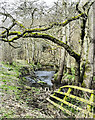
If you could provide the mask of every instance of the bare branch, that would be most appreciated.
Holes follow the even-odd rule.
[[[40,38],[47,39],[57,44],[58,45],[59,45],[65,48],[65,49],[70,55],[71,56],[75,58],[75,59],[79,61],[80,59],[80,55],[79,55],[72,50],[74,49],[71,49],[71,47],[65,43],[60,40],[59,40],[54,37],[47,34],[37,33],[33,33],[31,34],[26,34],[22,37],[24,38],[31,37],[36,38]]]
[[[17,47],[13,45],[9,42],[9,45],[15,49],[22,47],[21,46],[17,46]]]
[[[80,59],[80,55],[79,55],[72,50],[70,46],[63,42],[59,40],[54,37],[47,34],[39,33],[26,33],[24,34],[23,34],[16,36],[9,40],[9,42],[13,42],[15,40],[19,39],[21,37],[25,38],[29,37],[36,38],[40,38],[47,39],[57,44],[58,45],[59,45],[65,48],[68,53],[77,60],[79,61]]]
[[[6,35],[7,40],[8,42],[9,30],[9,29],[5,27],[0,27],[0,28],[5,29],[6,29],[7,34]]]
[[[56,22],[50,25],[49,25],[49,27],[44,27],[44,28],[27,29],[23,25],[15,20],[15,22],[8,28],[9,31],[14,25],[18,24],[21,27],[25,29],[25,31],[21,34],[21,32],[18,31],[10,32],[8,33],[8,36],[15,35],[19,36],[19,38],[22,37],[25,33],[32,33],[32,32],[41,32],[41,31],[46,31],[49,30],[55,26],[63,26],[63,27],[66,26],[69,23],[80,18],[83,15],[83,13],[80,14],[71,18],[71,19],[67,19],[67,20],[61,23]],[[6,38],[6,35],[2,35],[0,36],[1,38]],[[1,33],[4,34],[5,32],[8,32],[6,30]],[[16,23],[15,22],[16,22]]]
[[[79,3],[80,3],[79,1],[76,5],[76,10],[77,10],[80,15],[82,12],[79,8]]]
[[[34,14],[37,10],[37,8],[34,8],[34,9],[31,14],[32,18],[32,22],[30,26],[30,28],[33,24],[34,18]]]
[[[90,2],[91,1],[87,1],[83,6],[84,7],[82,7],[85,12],[85,9],[88,5]]]
[[[7,42],[8,42],[6,39],[2,38],[0,38],[0,41]]]
[[[64,27],[65,26],[69,23],[80,18],[84,13],[82,13],[78,15],[66,20],[67,21],[61,22],[63,23],[59,22],[60,23],[56,22],[54,23],[49,25],[49,27],[42,28],[38,28],[27,30],[26,29],[25,33],[28,32],[36,32],[45,31],[49,30],[55,26],[60,26]]]
[[[12,23],[13,22],[16,20],[8,13],[6,13],[0,12],[1,15],[8,17],[12,19]]]
[[[57,23],[57,22],[50,25],[49,26],[49,27],[42,28],[38,28],[26,30],[22,33],[17,31],[11,32],[7,35],[9,36],[13,35],[17,35],[16,36],[9,40],[9,44],[12,46],[10,43],[10,42],[14,42],[13,41],[18,39],[22,37],[25,38],[29,37],[38,38],[48,39],[49,40],[65,48],[68,53],[77,60],[80,60],[80,55],[79,55],[73,51],[70,47],[70,46],[63,42],[49,35],[40,33],[32,33],[35,32],[39,32],[48,30],[54,27],[55,26],[63,26],[64,27],[65,26],[72,21],[79,19],[83,14],[82,12],[81,14],[80,14],[69,19],[68,19],[62,23]],[[4,35],[2,36],[0,36],[0,37],[5,38],[7,37]],[[17,21],[16,22],[17,24]]]
[[[88,14],[91,7],[95,2],[94,0],[93,3],[92,1],[87,10],[87,14]]]
[[[64,27],[65,26],[69,23],[80,18],[80,17],[84,18],[82,19],[84,23],[83,25],[85,26],[81,26],[82,35],[81,36],[82,40],[84,40],[85,31],[85,27],[87,18],[87,14],[82,12],[79,8],[79,3],[77,3],[76,8],[77,12],[78,10],[79,15],[78,15],[66,20],[67,21],[61,22],[56,22],[51,24],[47,27],[39,28],[31,29],[27,29],[20,23],[14,19],[11,15],[7,13],[8,14],[0,12],[0,14],[1,14],[12,19],[13,23],[19,26],[25,30],[22,32],[17,31],[9,32],[9,28],[6,29],[7,34],[7,37],[6,36],[4,33],[6,32],[3,32],[3,36],[2,34],[0,37],[2,40],[3,41],[7,42],[8,41],[4,38],[7,38],[8,36],[10,36],[14,35],[16,36],[8,40],[9,43],[9,45],[14,46],[12,47],[16,47],[11,44],[11,43],[18,39],[22,37],[23,38],[31,37],[34,38],[38,38],[47,39],[59,45],[60,46],[64,47],[66,51],[70,54],[70,56],[74,57],[77,61],[80,61],[80,55],[76,53],[74,53],[76,52],[72,50],[70,46],[54,37],[47,34],[41,33],[38,32],[46,31],[51,29],[55,26],[60,26]],[[92,3],[89,5],[92,6]],[[87,8],[90,9],[90,8],[91,7]],[[88,11],[89,13],[89,10]]]
[[[15,24],[22,28],[22,29],[26,29],[23,25],[14,19],[8,12],[6,13],[0,12],[1,15],[8,17],[12,19],[13,25]]]
[[[16,24],[17,23],[13,23],[8,29],[8,30],[12,30],[10,29],[13,28]],[[4,34],[8,31],[6,30],[1,33],[2,34]]]

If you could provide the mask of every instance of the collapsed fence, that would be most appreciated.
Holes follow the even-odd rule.
[[[84,118],[95,118],[95,95],[94,90],[92,90],[76,86],[68,85],[67,86],[63,86],[58,89],[58,91],[54,91],[54,93],[48,98],[47,99],[49,102],[58,108],[61,109],[66,117],[70,117],[79,118],[79,117]]]

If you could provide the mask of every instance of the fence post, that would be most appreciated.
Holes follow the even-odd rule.
[[[67,94],[71,94],[70,93],[72,89],[70,87],[67,92]],[[66,100],[67,96],[66,97],[65,95],[64,100]]]
[[[89,101],[94,102],[94,94],[92,93],[90,97]],[[90,113],[91,109],[91,105],[87,105],[87,109]],[[92,115],[91,117],[93,117]]]
[[[72,89],[70,87],[67,92],[67,94],[71,94],[70,93]],[[66,96],[62,99],[65,100],[67,99],[67,96]],[[61,103],[61,107],[63,104],[64,103]]]

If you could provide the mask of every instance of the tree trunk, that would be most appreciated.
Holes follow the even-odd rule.
[[[94,88],[95,84],[93,79],[95,68],[94,69],[95,61],[95,41],[94,43],[95,39],[95,23],[94,25],[95,21],[95,2],[93,5],[93,9],[92,7],[89,13],[87,24],[88,31],[87,29],[86,32],[88,35],[85,35],[88,37],[85,37],[84,50],[84,55],[83,56],[86,60],[86,66],[85,73],[83,78],[83,82],[82,86],[85,87],[92,89],[94,89],[95,87]],[[87,50],[85,50],[86,46],[85,43],[89,45],[88,46]],[[88,42],[88,43],[85,42],[89,41]]]
[[[57,79],[56,83],[59,84],[61,84],[61,79],[62,81],[63,74],[65,63],[65,59],[66,51],[64,49],[64,55],[62,60],[61,61],[61,62],[59,70]]]
[[[75,80],[73,84],[78,86],[82,86],[81,85],[80,72],[80,60],[76,60],[75,63]]]
[[[95,79],[94,81],[95,73],[95,4],[94,2],[93,9],[93,78],[92,85],[93,83],[92,89],[94,89],[95,91]]]

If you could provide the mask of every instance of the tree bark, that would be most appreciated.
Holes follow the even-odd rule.
[[[95,2],[93,5],[93,78],[92,85],[93,83],[92,89],[94,89],[95,91],[95,79],[94,81],[95,73]]]
[[[80,60],[76,60],[75,63],[75,80],[73,84],[78,86],[82,86],[81,85],[80,72]]]

